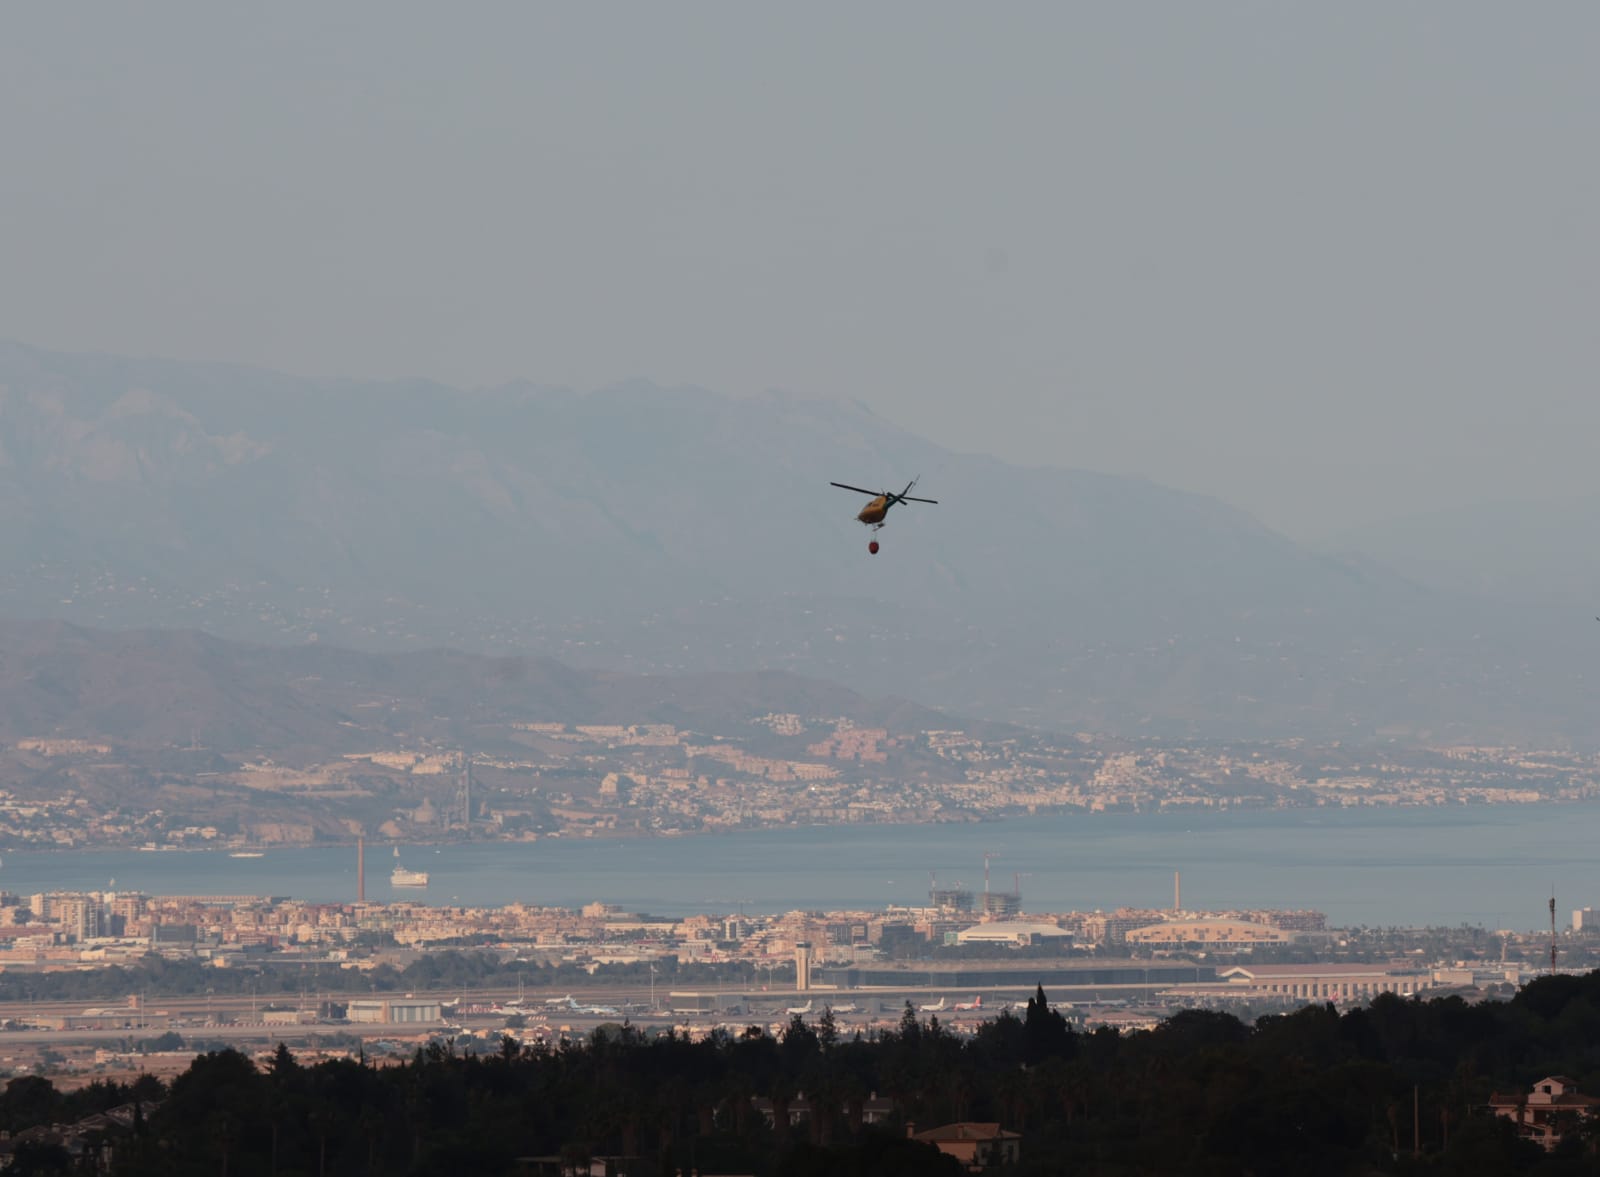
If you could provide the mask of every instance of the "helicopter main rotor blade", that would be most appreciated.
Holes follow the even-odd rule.
[[[838,488],[845,489],[875,497],[879,496],[884,492],[870,490],[835,482],[830,482],[830,485]]]
[[[934,500],[909,496],[896,496],[895,501],[900,502],[916,502],[937,505],[938,501]]]

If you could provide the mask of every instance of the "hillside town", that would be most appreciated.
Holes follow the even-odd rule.
[[[426,740],[329,757],[306,751],[238,754],[199,745],[151,751],[106,740],[26,738],[0,749],[0,845],[15,847],[225,847],[350,842],[358,836],[415,842],[473,839],[530,840],[547,836],[627,837],[809,825],[972,822],[1039,813],[1307,807],[1434,806],[1572,801],[1600,796],[1600,755],[1503,747],[1346,746],[1298,741],[1237,745],[1136,742],[1084,734],[1063,737],[1008,728],[899,730],[858,725],[850,719],[768,713],[729,732],[699,732],[661,723],[588,725],[514,720],[483,731],[478,748],[445,747]]]

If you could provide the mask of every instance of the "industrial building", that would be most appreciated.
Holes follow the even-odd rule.
[[[360,1023],[405,1024],[425,1024],[441,1021],[441,1003],[437,1000],[401,999],[357,999],[348,1002],[346,1016],[349,1021]]]
[[[1235,966],[1221,970],[1218,977],[1220,984],[1209,991],[1217,995],[1302,1001],[1365,1001],[1383,993],[1412,996],[1434,986],[1433,974],[1427,969],[1369,964],[1322,964]]]

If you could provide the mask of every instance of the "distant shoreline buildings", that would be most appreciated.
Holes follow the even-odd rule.
[[[159,753],[100,741],[31,738],[0,746],[0,845],[22,848],[109,847],[259,849],[355,842],[358,833],[377,844],[536,840],[543,837],[636,838],[816,825],[966,823],[1056,813],[1168,813],[1515,804],[1600,799],[1600,757],[1571,752],[1464,746],[1369,748],[1288,740],[1224,746],[1020,732],[1001,739],[956,729],[898,731],[830,718],[770,713],[729,732],[704,733],[659,723],[578,724],[508,720],[482,734],[494,754],[428,745],[298,757],[295,764],[197,747]],[[136,790],[140,805],[117,801]],[[186,757],[204,768],[182,769]]]

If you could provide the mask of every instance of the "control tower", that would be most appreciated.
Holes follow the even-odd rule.
[[[797,991],[807,991],[811,988],[812,946],[809,942],[797,942],[795,946],[796,986]]]

